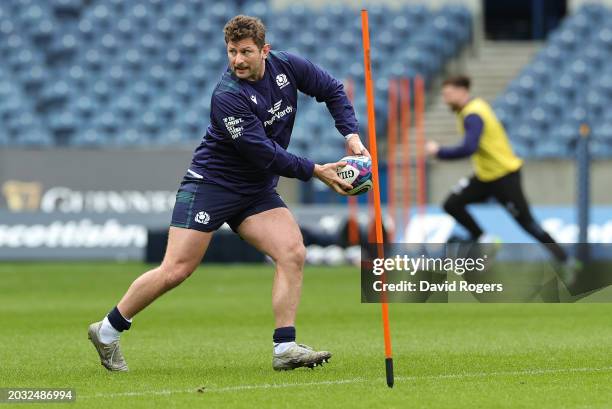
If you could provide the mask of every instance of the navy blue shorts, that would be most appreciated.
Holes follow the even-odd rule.
[[[287,207],[277,192],[273,189],[252,195],[244,195],[214,184],[205,183],[200,180],[191,178],[187,175],[183,180],[177,193],[170,226],[199,230],[205,232],[213,232],[227,222],[231,229],[236,232],[239,225],[248,217],[274,208]]]

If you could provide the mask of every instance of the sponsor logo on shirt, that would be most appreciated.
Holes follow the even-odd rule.
[[[208,213],[204,211],[201,211],[196,214],[195,219],[194,217],[195,222],[206,225],[207,224],[209,223],[210,219],[210,217]]]
[[[295,110],[291,104],[282,110],[281,111],[282,100],[279,100],[274,104],[272,108],[268,109],[268,112],[273,115],[269,120],[264,121],[264,127],[267,127],[273,124],[277,119],[281,119],[286,115],[291,113]]]
[[[243,128],[241,125],[244,119],[240,118],[236,118],[231,116],[222,119],[226,127],[232,138],[232,139],[236,139],[242,135]]]
[[[276,102],[273,107],[267,111],[273,115],[279,110],[282,103],[282,100],[280,100]]]
[[[285,86],[289,85],[289,82],[287,77],[286,74],[278,74],[276,77],[276,82],[280,89],[284,88]]]

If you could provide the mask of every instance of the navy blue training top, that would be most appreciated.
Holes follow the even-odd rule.
[[[468,157],[475,153],[478,148],[484,125],[482,118],[476,114],[470,114],[464,118],[465,135],[463,140],[459,145],[448,147],[440,147],[440,148],[436,156],[441,159],[458,159]]]
[[[344,91],[343,84],[321,68],[301,57],[285,52],[271,51],[266,59],[264,76],[261,80],[253,82],[239,79],[228,67],[212,94],[210,122],[203,140],[194,153],[188,173],[208,183],[213,183],[246,194],[251,194],[276,187],[279,176],[308,180],[313,176],[314,164],[311,160],[294,155],[286,151],[289,144],[297,109],[297,90],[325,103],[334,120],[337,129],[343,136],[358,132],[358,125],[353,108]]]

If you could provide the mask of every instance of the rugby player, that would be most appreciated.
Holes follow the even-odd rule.
[[[522,160],[514,154],[504,128],[489,104],[481,98],[473,98],[470,94],[470,77],[460,75],[448,78],[443,82],[442,95],[444,102],[456,113],[459,131],[465,136],[458,146],[442,147],[435,141],[427,141],[425,153],[443,160],[450,160],[471,157],[475,174],[460,180],[443,203],[443,209],[457,220],[470,234],[468,241],[477,242],[486,242],[491,241],[467,210],[467,204],[481,202],[491,197],[495,198],[512,216],[525,231],[547,247],[558,261],[565,264],[568,260],[567,254],[546,231],[541,228],[532,215],[521,185],[521,174]]]
[[[352,186],[338,177],[336,170],[345,163],[314,164],[311,160],[291,154],[287,150],[296,115],[298,90],[324,103],[335,121],[335,127],[345,139],[351,154],[371,156],[360,141],[354,110],[345,93],[342,83],[308,60],[288,52],[272,51],[265,39],[265,27],[259,18],[240,15],[231,19],[223,28],[229,65],[212,94],[210,123],[179,188],[170,226],[166,253],[160,266],[145,273],[135,280],[116,306],[101,321],[89,325],[88,334],[100,357],[102,365],[112,371],[127,371],[128,367],[120,349],[120,334],[130,328],[133,317],[164,293],[182,283],[199,266],[214,232],[225,222],[246,241],[269,256],[274,262],[276,268],[272,290],[272,303],[275,320],[273,339],[273,369],[283,370],[320,365],[331,357],[331,352],[317,351],[296,342],[295,318],[301,291],[305,249],[298,224],[275,189],[280,176],[308,181],[314,176],[342,195]]]

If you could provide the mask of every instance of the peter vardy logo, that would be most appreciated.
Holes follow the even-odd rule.
[[[209,223],[210,219],[210,217],[208,213],[204,211],[201,211],[197,213],[194,220],[198,223],[203,224],[205,225]]]
[[[280,100],[276,102],[272,108],[268,109],[268,112],[272,114],[273,115],[279,110],[282,103],[282,100]]]
[[[276,82],[280,89],[284,88],[285,86],[289,85],[289,82],[287,77],[286,74],[280,74],[276,76]]]
[[[277,119],[281,119],[286,115],[292,113],[294,110],[293,106],[289,105],[285,109],[281,110],[282,99],[275,103],[273,107],[266,111],[273,115],[270,119],[264,122],[264,127],[267,127],[273,124]]]

